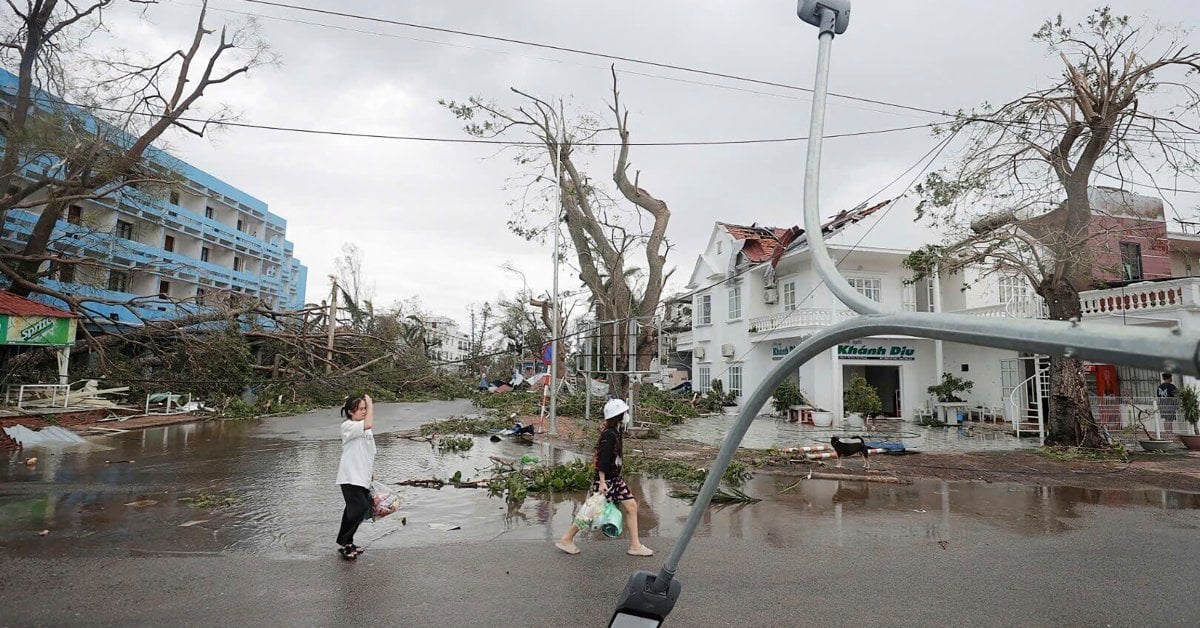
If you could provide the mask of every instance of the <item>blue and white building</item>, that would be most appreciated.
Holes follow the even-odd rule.
[[[116,322],[137,324],[140,319],[166,319],[188,314],[210,306],[253,299],[279,311],[303,306],[308,269],[294,257],[294,244],[287,240],[287,221],[269,210],[267,203],[158,149],[147,151],[146,160],[174,183],[145,190],[124,188],[102,199],[79,201],[60,217],[49,248],[65,256],[94,259],[97,265],[62,266],[45,284],[61,291],[123,302],[138,299],[133,306],[98,306],[94,309]],[[29,238],[41,209],[8,211],[0,237],[8,247],[20,246]],[[0,69],[0,104],[8,115],[16,85],[16,76]],[[28,175],[40,174],[36,163],[26,167]]]

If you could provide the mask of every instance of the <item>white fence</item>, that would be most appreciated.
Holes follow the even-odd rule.
[[[1178,433],[1187,433],[1188,425],[1179,410],[1177,399],[1173,398],[1104,396],[1105,397],[1090,396],[1092,412],[1098,423],[1109,431],[1115,437],[1119,432],[1132,430],[1136,438],[1144,438],[1143,426],[1152,435],[1172,436]]]

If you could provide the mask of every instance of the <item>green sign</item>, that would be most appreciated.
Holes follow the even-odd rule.
[[[838,359],[886,360],[905,361],[912,361],[916,359],[916,348],[905,345],[899,345],[870,341],[855,341],[848,344],[842,344],[838,346]]]
[[[40,316],[24,316],[0,315],[0,344],[13,345],[41,345],[64,346],[73,344],[76,330],[76,320],[72,318],[59,318]]]
[[[771,351],[771,356],[773,360],[780,360],[786,357],[795,347],[797,343],[787,343],[777,342],[772,344]]]

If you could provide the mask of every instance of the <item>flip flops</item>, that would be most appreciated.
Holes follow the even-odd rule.
[[[627,550],[627,554],[635,556],[653,556],[655,551],[645,546],[641,546],[636,549],[631,549]]]
[[[574,555],[580,553],[580,550],[574,542],[566,543],[560,541],[555,543],[555,546],[562,551],[568,554]]]
[[[359,547],[352,544],[348,544],[339,548],[338,552],[341,557],[347,560],[356,560],[361,554],[365,553],[365,548]]]

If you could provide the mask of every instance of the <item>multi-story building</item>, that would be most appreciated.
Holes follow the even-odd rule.
[[[429,316],[424,320],[431,361],[451,363],[448,367],[453,367],[458,365],[470,355],[470,338],[452,318],[441,316]]]
[[[156,149],[146,152],[152,168],[166,174],[175,183],[148,190],[125,188],[104,198],[78,201],[59,219],[49,248],[66,256],[96,259],[96,265],[63,266],[47,282],[51,287],[69,293],[90,295],[112,301],[127,302],[137,299],[136,305],[98,305],[94,309],[116,321],[136,324],[139,320],[171,318],[222,302],[252,298],[280,311],[304,305],[307,268],[294,257],[293,244],[286,239],[287,221],[270,211],[266,203],[207,173]],[[28,239],[41,210],[9,210],[0,236],[7,246],[20,246]],[[15,89],[16,77],[0,69],[0,95],[8,104]],[[35,163],[26,168],[29,177],[39,165]]]
[[[688,288],[694,290],[691,333],[679,335],[677,350],[691,350],[694,389],[705,391],[719,378],[727,391],[747,395],[797,343],[830,324],[857,316],[834,297],[814,270],[800,229],[779,229],[716,223],[705,251],[698,257]],[[845,343],[806,363],[793,376],[813,405],[842,416],[842,383],[859,374],[878,390],[886,415],[911,419],[929,410],[928,390],[945,372],[973,382],[974,388],[962,395],[969,409],[1033,421],[1048,410],[1048,358],[1016,352],[898,335],[866,338]],[[1150,325],[1200,329],[1200,228],[1178,233],[1168,232],[1161,201],[1105,188],[1092,189],[1092,205],[1098,217],[1090,244],[1095,250],[1093,283],[1081,292],[1084,325]],[[901,262],[916,248],[892,249],[830,243],[831,252],[846,280],[864,295],[892,310],[956,312],[982,316],[1045,318],[1048,310],[1023,276],[979,268],[915,282]],[[1096,397],[1151,398],[1162,374],[1142,369],[1088,364],[1089,384]],[[840,216],[825,226],[827,236],[881,208],[877,206]]]

